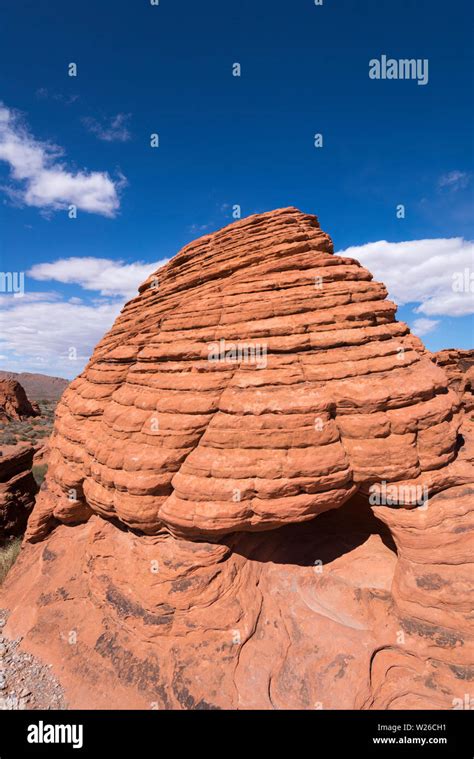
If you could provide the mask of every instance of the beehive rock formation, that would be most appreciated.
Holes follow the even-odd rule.
[[[0,544],[9,538],[22,535],[25,530],[28,517],[33,507],[37,488],[35,480],[32,474],[32,466],[34,450],[32,446],[19,445],[17,446],[2,446],[0,453]]]
[[[36,403],[31,403],[28,399],[25,391],[21,384],[15,380],[0,380],[0,420],[8,421],[11,420],[21,420],[30,417],[34,417],[40,414],[39,409]]]
[[[381,480],[427,480],[436,489],[437,472],[455,458],[459,421],[457,396],[446,390],[445,374],[420,353],[420,344],[404,324],[394,321],[395,306],[385,299],[386,291],[357,261],[333,255],[332,241],[320,228],[315,217],[290,209],[248,218],[188,246],[140,288],[140,296],[127,304],[109,333],[97,347],[86,371],[67,388],[58,407],[46,491],[40,498],[30,529],[30,539],[41,536],[45,522],[79,523],[95,513],[151,535],[165,528],[182,537],[215,538],[233,531],[267,529],[307,519],[342,504],[365,483]],[[219,349],[223,360],[209,360]]]
[[[395,320],[395,305],[386,300],[386,290],[355,260],[334,255],[332,242],[312,216],[291,208],[249,217],[192,243],[146,281],[96,348],[87,368],[66,390],[58,406],[47,477],[28,525],[27,545],[7,581],[5,605],[13,609],[5,633],[25,636],[24,645],[53,664],[73,706],[179,708],[389,708],[402,705],[449,708],[470,672],[467,615],[468,573],[464,537],[472,510],[472,438],[460,429],[466,423],[459,396],[407,326]],[[431,581],[418,571],[422,562],[429,564],[427,576],[439,576],[439,616],[426,610]],[[456,567],[460,581],[450,594],[454,574],[443,563]],[[439,661],[437,682],[424,671]],[[68,630],[78,631],[73,647],[66,641]],[[389,505],[384,502],[387,483],[393,486]],[[423,652],[427,634],[430,639],[429,655]],[[443,646],[446,634],[453,645]]]

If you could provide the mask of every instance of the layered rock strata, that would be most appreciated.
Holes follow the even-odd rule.
[[[474,412],[474,350],[464,350],[448,349],[432,354],[432,360],[446,371],[449,386],[455,390],[460,395],[462,404],[468,413]]]
[[[57,410],[48,477],[48,489],[40,498],[29,531],[31,541],[44,535],[44,524],[83,522],[94,513],[146,534],[157,534],[164,529],[183,537],[214,539],[233,531],[268,530],[294,521],[304,521],[345,502],[363,485],[381,480],[427,482],[432,490],[444,485],[444,468],[456,458],[459,401],[455,393],[447,390],[445,374],[419,351],[419,340],[394,318],[396,305],[386,300],[386,288],[355,260],[334,255],[331,239],[321,231],[316,218],[288,208],[248,218],[192,243],[141,286],[139,296],[127,304],[111,330],[98,345],[85,371],[66,389]]]
[[[144,283],[97,347],[85,371],[67,388],[58,406],[47,476],[29,523],[26,546],[7,581],[4,605],[11,609],[6,634],[24,636],[24,647],[52,662],[71,706],[169,708],[451,708],[472,676],[468,624],[469,560],[465,546],[474,502],[469,497],[473,476],[471,439],[459,396],[407,326],[395,320],[396,305],[386,300],[386,288],[355,260],[334,255],[331,239],[320,229],[317,218],[290,208],[250,217],[191,243]]]
[[[32,403],[29,401],[25,391],[21,384],[15,380],[6,380],[0,380],[0,420],[4,421],[17,420],[21,420],[40,415],[39,409],[36,403]]]
[[[25,530],[28,517],[33,507],[37,488],[35,480],[32,474],[32,467],[34,450],[32,446],[18,445],[20,446],[3,446],[0,452],[0,544],[9,538],[22,535]]]

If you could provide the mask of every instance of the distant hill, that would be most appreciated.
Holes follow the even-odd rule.
[[[9,379],[18,381],[24,388],[29,399],[32,400],[58,400],[69,383],[69,381],[63,378],[54,377],[46,375],[26,372],[19,373],[4,371],[0,371],[0,379]]]

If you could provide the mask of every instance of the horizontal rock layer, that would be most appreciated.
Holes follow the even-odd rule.
[[[413,337],[405,324],[394,321],[395,305],[386,300],[386,288],[355,260],[334,255],[331,239],[321,230],[316,218],[291,208],[254,216],[193,242],[145,282],[138,297],[128,303],[110,331],[98,345],[84,373],[69,386],[58,405],[47,480],[30,524],[29,539],[40,539],[54,524],[82,522],[95,513],[147,534],[157,534],[164,528],[179,536],[215,539],[232,531],[265,530],[309,519],[348,500],[358,489],[378,480],[427,482],[432,491],[444,486],[436,474],[455,458],[459,423],[459,400],[455,392],[447,390],[444,372],[428,359],[419,340]]]
[[[37,488],[35,480],[32,474],[32,467],[34,450],[32,446],[18,445],[20,446],[3,446],[0,455],[0,543],[8,538],[22,535],[25,530],[28,517],[33,507]]]
[[[78,708],[231,709],[455,708],[472,686],[472,560],[469,539],[474,509],[472,424],[461,383],[451,386],[446,374],[403,323],[395,322],[395,306],[385,299],[386,292],[356,260],[334,256],[330,238],[321,231],[316,218],[289,208],[248,218],[190,244],[145,283],[98,346],[84,373],[67,388],[58,407],[47,476],[29,523],[28,539],[4,587],[0,604],[11,610],[4,635],[23,638],[22,647],[49,663],[65,689],[69,706]]]
[[[466,411],[470,413],[474,410],[474,350],[464,350],[448,349],[432,354],[432,359],[436,364],[444,369],[448,378],[448,385],[452,388],[460,395],[462,404]]]

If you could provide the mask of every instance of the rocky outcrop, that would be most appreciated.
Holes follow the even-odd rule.
[[[18,373],[0,370],[0,380],[16,380],[21,384],[27,394],[28,398],[38,401],[57,401],[69,383],[69,380],[62,378],[36,373],[23,372]]]
[[[36,403],[31,403],[28,399],[24,389],[17,380],[0,380],[0,420],[6,421],[15,420],[22,420],[29,417],[34,417],[40,415],[39,409]]]
[[[470,419],[473,420],[474,404],[474,365],[466,371],[463,377],[461,388],[461,400],[466,412],[470,415]]]
[[[48,464],[50,451],[49,440],[45,443],[39,443],[34,446],[34,457],[33,461],[34,465],[42,466]]]
[[[355,260],[334,255],[331,239],[320,229],[317,218],[290,208],[250,217],[192,243],[146,281],[97,347],[85,371],[68,387],[58,405],[47,476],[28,526],[27,544],[7,581],[4,605],[11,609],[6,634],[23,636],[28,651],[53,663],[71,706],[174,708],[357,708],[450,707],[470,672],[465,605],[468,575],[463,538],[473,507],[467,495],[473,479],[472,450],[459,395],[405,324],[395,321],[395,305],[386,300],[386,288]],[[438,575],[446,619],[430,613],[432,575]],[[444,646],[446,628],[463,643]],[[435,681],[425,668],[436,667],[443,674]],[[455,567],[461,582],[450,594]]]
[[[42,537],[44,524],[82,522],[95,513],[147,534],[157,534],[164,528],[181,537],[214,539],[233,531],[265,530],[296,521],[305,521],[348,500],[363,484],[380,480],[426,482],[433,489],[444,484],[443,468],[456,458],[459,400],[454,392],[446,392],[445,373],[418,352],[419,343],[405,324],[394,321],[395,305],[386,300],[386,290],[356,260],[334,256],[331,239],[321,231],[315,217],[286,209],[246,219],[188,246],[140,288],[140,296],[127,304],[111,330],[97,347],[86,371],[67,388],[57,409],[46,492],[40,498],[28,532],[31,540]]]
[[[358,689],[368,685],[371,655],[389,636],[396,640],[396,623],[391,614],[390,586],[396,562],[393,544],[367,506],[354,501],[308,522],[261,533],[236,533],[216,543],[189,541],[168,535],[145,536],[121,529],[94,514],[88,522],[74,527],[58,526],[45,541],[26,545],[7,579],[5,599],[12,611],[4,634],[12,638],[23,636],[27,651],[50,664],[64,689],[69,706],[81,708],[207,709],[214,708],[353,708]]]
[[[34,451],[32,446],[3,446],[0,452],[0,544],[7,539],[24,533],[28,517],[33,507],[37,486],[31,471]]]
[[[455,390],[460,395],[462,404],[468,413],[474,412],[474,350],[468,350],[446,349],[432,354],[432,360],[446,371],[449,386]]]
[[[464,375],[468,371],[474,366],[474,350],[445,349],[433,354],[432,359],[436,364],[444,369],[447,375],[449,385],[458,390],[460,389]]]

